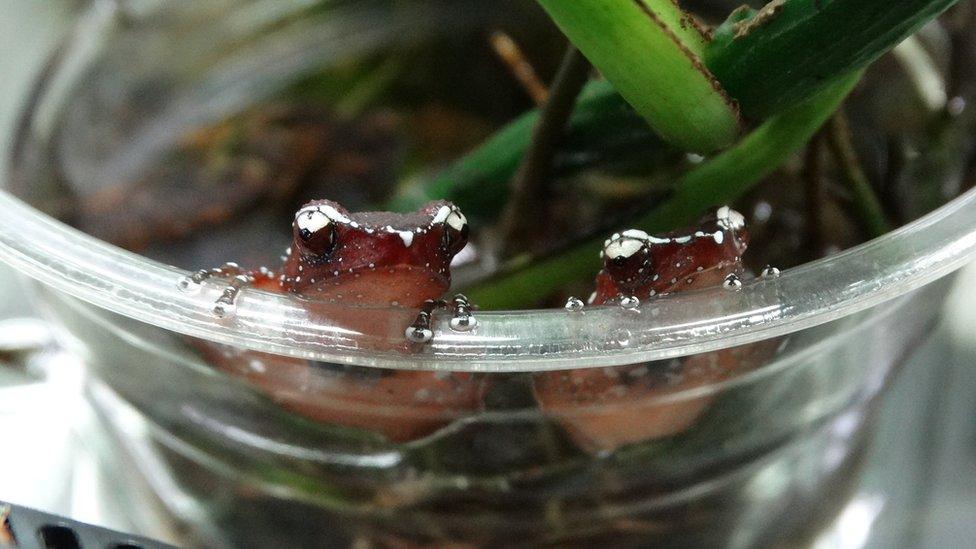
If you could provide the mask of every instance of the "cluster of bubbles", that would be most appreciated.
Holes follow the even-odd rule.
[[[412,325],[405,330],[404,335],[408,341],[415,343],[427,343],[431,341],[434,335],[431,325],[433,314],[436,310],[450,306],[453,308],[453,315],[449,323],[451,330],[458,332],[469,332],[477,327],[478,322],[471,312],[473,308],[466,296],[462,294],[457,294],[450,303],[440,300],[429,300],[425,302]]]

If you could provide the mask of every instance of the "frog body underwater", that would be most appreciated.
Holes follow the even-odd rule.
[[[710,405],[712,398],[681,396],[683,392],[715,383],[753,367],[769,356],[769,344],[760,343],[673,360],[605,368],[586,368],[540,374],[534,377],[534,393],[541,409],[554,416],[581,448],[596,454],[611,452],[625,445],[674,435],[689,429]],[[666,294],[721,286],[745,276],[742,258],[748,243],[744,217],[731,208],[721,207],[690,229],[659,235],[650,235],[640,230],[630,230],[612,235],[604,244],[601,254],[604,264],[596,279],[596,290],[588,300],[595,305],[647,301]]]
[[[333,201],[317,200],[304,205],[295,215],[292,225],[293,237],[278,271],[263,269],[237,276],[239,288],[245,283],[268,291],[293,294],[305,299],[310,316],[320,314],[322,303],[350,306],[336,319],[336,307],[330,307],[326,321],[363,334],[379,328],[370,307],[385,306],[420,308],[441,297],[450,287],[450,262],[468,241],[468,224],[458,207],[445,201],[432,202],[411,213],[370,212],[352,213]],[[471,374],[418,371],[396,371],[309,361],[257,352],[231,353],[207,345],[199,346],[209,363],[252,384],[283,406],[307,418],[322,422],[367,429],[400,443],[429,434],[458,415],[479,408],[482,391],[480,379]],[[404,339],[402,347],[407,350],[412,343]]]

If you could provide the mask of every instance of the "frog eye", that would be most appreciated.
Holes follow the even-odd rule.
[[[455,207],[450,207],[445,206],[436,216],[435,221],[443,221],[444,227],[444,248],[452,255],[457,254],[466,245],[469,234],[469,227],[465,216]]]
[[[317,208],[306,208],[298,212],[295,219],[295,226],[297,235],[306,248],[310,251],[317,254],[329,254],[335,246],[337,240],[336,227],[332,219]]]
[[[651,246],[654,242],[652,238],[642,231],[636,230],[628,230],[614,235],[604,243],[604,247],[601,254],[604,260],[604,265],[614,282],[623,287],[629,288],[645,281],[652,274],[652,259]]]

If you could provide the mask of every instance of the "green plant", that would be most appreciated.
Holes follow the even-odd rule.
[[[893,3],[881,0],[774,0],[759,10],[740,8],[713,31],[707,30],[670,0],[537,0],[557,25],[606,78],[585,85],[563,130],[565,140],[599,143],[619,128],[645,121],[657,137],[645,140],[644,146],[713,154],[676,181],[670,197],[625,222],[652,232],[670,229],[694,219],[705,207],[737,198],[802,147],[838,107],[864,67],[953,4],[954,0],[909,0]],[[477,219],[495,219],[508,199],[513,178],[526,151],[533,146],[532,133],[540,114],[535,110],[509,124],[472,153],[430,180],[415,181],[403,187],[390,206],[406,209],[432,198],[452,199]],[[517,257],[467,290],[483,304],[493,307],[516,306],[596,268],[597,238],[544,258]],[[877,209],[877,200],[855,171],[847,172],[864,223],[874,235],[888,228]]]

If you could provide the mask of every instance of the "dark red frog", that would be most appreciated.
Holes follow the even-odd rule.
[[[630,230],[615,234],[606,241],[602,253],[604,268],[596,277],[596,290],[590,301],[595,304],[606,304],[622,297],[634,297],[643,300],[653,296],[685,290],[715,286],[724,282],[729,275],[742,276],[743,270],[741,258],[748,244],[744,216],[730,208],[723,207],[706,217],[693,229],[656,236],[637,230]]]
[[[309,202],[297,212],[293,225],[293,243],[286,253],[284,264],[277,278],[277,289],[294,293],[317,300],[351,304],[401,305],[407,307],[418,307],[427,300],[440,298],[450,287],[450,263],[454,256],[466,245],[469,231],[466,219],[457,207],[444,201],[430,203],[414,213],[400,214],[385,212],[350,213],[341,206],[328,200]]]
[[[315,303],[324,301],[352,305],[390,305],[417,308],[443,295],[450,287],[450,263],[468,241],[468,224],[458,208],[447,202],[433,202],[410,214],[382,212],[352,213],[332,201],[318,200],[307,204],[296,213],[293,223],[293,242],[286,252],[282,269],[277,273],[266,270],[239,276],[239,280],[267,290],[293,293],[309,299],[310,314],[315,314]],[[206,356],[221,369],[245,378],[283,406],[316,421],[363,428],[383,434],[395,441],[407,441],[428,434],[460,414],[477,408],[482,397],[478,379],[469,374],[419,371],[383,371],[370,368],[325,364],[254,352],[228,353],[228,348],[212,349]],[[350,307],[341,319],[328,319],[367,334],[375,323],[375,314]]]
[[[541,374],[534,378],[534,390],[541,409],[556,418],[580,446],[593,453],[609,452],[628,444],[674,435],[688,429],[707,408],[712,399],[707,396],[679,395],[692,389],[712,384],[755,365],[759,356],[768,356],[768,345],[757,347],[753,345],[697,355],[673,361],[606,368],[581,369]],[[590,303],[600,305],[636,299],[644,301],[668,293],[735,284],[745,274],[741,259],[748,242],[743,215],[727,207],[722,207],[691,229],[655,236],[636,229],[616,234],[606,241],[602,253],[605,265],[596,278],[596,290],[590,299]]]

